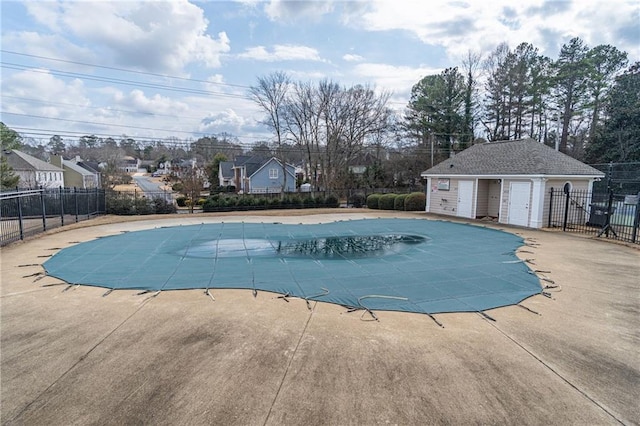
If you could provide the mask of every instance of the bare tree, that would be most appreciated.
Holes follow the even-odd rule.
[[[309,177],[311,182],[312,188],[316,191],[318,183],[319,159],[319,145],[321,128],[320,127],[321,118],[318,91],[309,83],[300,82],[294,85],[293,93],[292,93],[287,104],[286,113],[286,118],[287,130],[294,142],[304,153],[305,161],[302,163],[305,170],[305,175]]]
[[[250,97],[263,111],[266,115],[266,120],[263,122],[274,132],[276,147],[281,147],[285,138],[285,134],[287,127],[284,120],[285,116],[285,110],[287,103],[287,95],[292,83],[289,76],[286,73],[278,71],[271,74],[265,77],[259,77],[256,85],[250,87]],[[284,198],[284,192],[287,187],[287,175],[286,162],[284,158],[279,158],[282,167],[283,181],[281,195]]]
[[[197,204],[204,186],[204,171],[194,164],[194,165],[186,170],[181,179],[183,186],[182,192],[191,200],[189,207],[190,213],[193,213],[194,204]]]

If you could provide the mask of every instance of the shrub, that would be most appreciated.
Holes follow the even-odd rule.
[[[189,204],[186,203],[189,201],[187,197],[183,196],[179,196],[181,197],[177,197],[176,202],[179,207],[185,207]]]
[[[176,192],[180,192],[184,189],[184,185],[180,182],[177,182],[172,185],[172,190]]]
[[[278,208],[282,207],[282,204],[279,198],[273,197],[272,197],[268,199],[268,206],[271,208]]]
[[[394,203],[394,210],[404,211],[405,209],[405,200],[408,195],[409,194],[400,194],[396,196]]]
[[[156,212],[156,205],[154,200],[144,197],[137,197],[127,194],[117,194],[113,196],[108,196],[106,200],[106,214],[123,215],[141,215],[152,214]]]
[[[381,196],[381,194],[372,194],[367,197],[366,202],[368,208],[371,209],[379,209],[379,200]]]
[[[248,196],[241,196],[236,199],[236,204],[238,207],[242,207],[251,206],[252,204],[252,198],[254,197]]]
[[[106,214],[123,215],[129,215],[134,214],[133,207],[133,198],[126,196],[120,196],[116,194],[115,196],[107,196],[106,201]]]
[[[211,187],[209,192],[211,193],[209,194],[224,193],[235,193],[235,186],[231,185],[227,186],[221,186]]]
[[[132,214],[142,215],[146,215],[155,213],[155,203],[150,199],[144,197],[138,198],[134,200],[134,209]]]
[[[413,192],[407,196],[404,203],[405,211],[424,211],[426,206],[426,197],[424,193],[420,192]]]
[[[354,193],[356,194],[352,194],[349,200],[349,204],[350,204],[355,208],[360,208],[364,205],[365,201],[365,197],[364,194],[360,193]]]
[[[316,199],[309,195],[307,195],[302,199],[302,203],[304,208],[312,208],[316,206]]]
[[[324,199],[325,203],[324,203],[326,207],[336,208],[339,207],[339,199],[335,195],[331,194]]]
[[[292,196],[285,197],[285,205],[286,203],[289,208],[300,208],[302,205],[302,201],[300,197],[296,195],[290,195]]]
[[[380,197],[379,202],[379,208],[382,210],[393,210],[396,196],[396,194],[385,194]]]
[[[205,198],[200,198],[196,201],[196,205],[201,206],[203,206],[206,200]]]
[[[176,207],[173,203],[168,201],[161,197],[156,197],[152,200],[155,206],[155,214],[167,214],[176,213]]]

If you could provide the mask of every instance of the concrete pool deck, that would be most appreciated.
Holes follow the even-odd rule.
[[[69,245],[107,235],[153,227],[225,221],[277,221],[285,223],[313,223],[370,217],[425,217],[423,213],[370,212],[356,209],[350,212],[314,214],[295,212],[254,214],[174,216],[110,223],[124,218],[98,218],[2,248],[0,303],[1,424],[270,424],[638,424],[640,416],[640,249],[571,234],[498,227],[521,235],[533,243],[522,256],[533,259],[535,268],[559,285],[550,298],[535,296],[520,303],[540,315],[515,306],[488,311],[495,322],[472,313],[436,314],[444,329],[425,315],[378,311],[379,323],[335,305],[312,302],[310,311],[303,300],[293,299],[288,303],[273,294],[262,292],[255,298],[246,290],[215,290],[215,302],[198,290],[164,292],[155,297],[122,290],[103,297],[105,289],[86,287],[69,289],[50,276],[34,282],[47,256]]]

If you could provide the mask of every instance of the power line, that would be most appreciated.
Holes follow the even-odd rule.
[[[174,138],[161,138],[146,136],[148,137],[138,137],[132,138],[135,142],[146,143],[150,145],[161,143],[164,147],[177,149],[180,148],[193,149],[197,141],[185,139],[181,140]],[[89,135],[82,132],[64,131],[45,129],[38,129],[16,126],[12,128],[17,131],[26,131],[28,135],[33,135],[45,137],[59,136],[63,138],[78,138]],[[250,150],[256,147],[254,143],[241,142],[238,140],[221,140],[216,143],[212,141],[208,141],[207,148],[222,150],[237,148],[245,150]],[[426,156],[431,153],[430,149],[415,144],[408,148],[401,148],[397,146],[386,146],[387,150],[401,154],[405,157],[417,157]],[[307,153],[307,147],[298,145],[287,145],[279,147],[270,146],[271,149],[280,150],[286,152]],[[95,136],[104,139],[109,139],[118,140],[127,135],[119,135],[103,133],[94,133],[90,136]],[[324,151],[319,147],[314,147],[311,154],[322,154]],[[444,148],[435,146],[434,153],[441,153],[446,151]],[[207,137],[225,138],[225,135],[217,135],[211,134]],[[373,145],[365,145],[364,149],[373,147]],[[256,138],[266,142],[263,138]],[[227,143],[230,145],[224,145],[220,143]],[[250,136],[244,136],[248,138],[253,138]]]
[[[85,66],[105,69],[125,72],[142,75],[146,75],[185,81],[190,81],[194,82],[211,84],[234,87],[245,89],[249,89],[249,86],[227,83],[213,82],[205,80],[194,79],[163,74],[147,72],[107,66],[87,63],[67,60],[62,59],[29,54],[18,52],[0,49],[0,52],[15,55],[40,59]]]
[[[42,70],[44,69],[36,69],[20,64],[16,64],[3,62],[0,65],[3,68],[30,72],[35,73],[56,75],[56,76],[72,78],[79,78],[87,80],[139,87],[169,91],[201,95],[212,95],[237,99],[250,100],[248,96],[236,94],[210,91],[202,89],[198,89],[178,88],[166,85],[151,83],[139,82],[128,80],[106,77],[95,77],[87,74],[70,72],[52,69]]]
[[[202,120],[202,117],[188,116],[180,116],[168,114],[163,114],[151,112],[139,111],[125,110],[115,109],[108,107],[89,106],[58,102],[48,101],[29,98],[25,98],[12,96],[8,95],[1,96],[4,98],[21,100],[23,101],[54,105],[67,106],[85,109],[92,109],[101,110],[108,109],[109,112],[118,112],[130,114],[138,114],[151,116],[156,117],[169,117],[174,119],[179,118],[199,120]]]
[[[107,77],[94,77],[88,74],[82,73],[67,72],[61,70],[47,69],[51,74],[66,77],[84,78],[89,80],[128,85],[139,85],[142,87],[189,93],[202,94],[209,94],[240,99],[244,99],[251,100],[248,96],[194,89],[179,89],[169,86],[152,83],[148,83],[134,82],[130,80],[119,79]],[[177,80],[238,88],[249,90],[250,86],[236,84],[215,82],[204,80],[174,76],[163,74],[139,71],[87,63],[42,56],[28,54],[0,49],[0,52],[27,57],[98,68],[126,72],[134,74],[152,76]],[[35,70],[31,67],[26,65],[3,62],[0,65],[10,69],[47,73],[46,71],[40,70]],[[400,105],[406,105],[406,102],[388,101],[387,104]]]
[[[24,114],[0,111],[0,114],[18,116],[23,117],[43,119],[60,121],[97,126],[119,127],[132,129],[143,130],[160,131],[170,133],[198,134],[207,134],[200,132],[193,132],[177,130],[170,130],[136,126],[118,124],[106,123],[93,122],[80,120],[76,120],[54,117],[48,117],[28,114]]]

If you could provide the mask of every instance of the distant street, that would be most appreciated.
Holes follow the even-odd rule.
[[[170,191],[168,192],[163,189],[160,184],[150,179],[149,177],[140,175],[134,175],[133,178],[137,185],[147,196],[152,197],[156,197],[160,195],[160,193],[165,194],[167,201],[171,201],[172,197]]]

